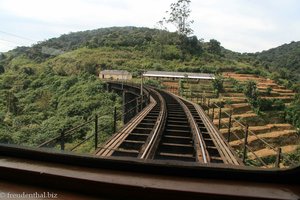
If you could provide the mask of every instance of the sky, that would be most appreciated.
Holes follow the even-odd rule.
[[[115,26],[132,26],[153,28],[157,27],[157,22],[167,15],[165,11],[169,10],[170,4],[177,0],[60,0],[0,0],[0,52],[5,52],[18,46],[30,46],[38,42],[72,32]],[[300,0],[191,0],[191,14],[190,19],[195,20],[191,27],[194,31],[194,35],[207,41],[211,39],[215,39],[221,42],[221,45],[228,49],[238,52],[258,52],[282,45],[282,44],[300,40]],[[176,30],[170,26],[170,31]]]

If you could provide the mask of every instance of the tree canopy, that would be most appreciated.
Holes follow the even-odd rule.
[[[179,34],[187,36],[193,34],[193,28],[192,30],[191,25],[194,21],[193,20],[189,20],[189,18],[191,11],[189,7],[191,2],[190,0],[179,0],[176,2],[171,4],[170,7],[170,11],[165,11],[170,15],[166,18],[164,18],[164,21],[171,24],[175,25],[176,29]]]

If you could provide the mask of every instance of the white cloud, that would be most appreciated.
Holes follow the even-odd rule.
[[[146,24],[150,23],[154,24],[156,22],[151,20],[155,19],[157,14],[163,14],[164,10],[168,8],[169,3],[161,3],[157,0],[149,1],[127,0],[128,1],[114,0],[109,1],[107,0],[99,0],[101,1],[91,0],[86,1],[80,0],[53,0],[49,1],[31,0],[2,0],[0,3],[2,10],[5,10],[12,15],[22,18],[41,21],[45,23],[66,24],[76,25],[76,24],[92,26],[100,23],[111,26],[114,22],[117,25],[125,25],[122,23],[131,23]],[[163,7],[159,8],[157,4],[164,5]]]
[[[16,29],[19,35],[28,35],[37,40],[41,40],[59,35],[67,32],[114,26],[141,26],[152,27],[165,15],[165,11],[169,9],[169,5],[176,0],[154,0],[150,1],[140,0],[53,0],[0,0],[0,18],[2,25],[0,29],[13,33]],[[298,22],[300,17],[298,13],[300,3],[296,0],[197,0],[192,0],[191,8],[192,12],[191,18],[196,20],[192,27],[198,37],[207,40],[214,38],[220,41],[224,47],[234,50],[244,52],[252,52],[264,50],[293,40],[299,40],[300,31]],[[1,42],[0,52],[3,46]]]
[[[290,37],[288,32],[283,33],[283,29],[288,30],[292,33],[296,33],[300,36],[300,31],[295,28],[291,28],[290,23],[292,21],[299,21],[299,15],[288,17],[289,11],[294,9],[295,5],[300,5],[299,3],[293,0],[286,0],[288,1],[278,0],[273,1],[267,0],[263,1],[255,0],[248,1],[234,0],[228,0],[224,1],[216,0],[212,0],[208,1],[195,1],[192,14],[195,19],[195,34],[207,40],[213,38],[217,39],[221,42],[223,46],[232,50],[243,52],[255,52],[271,48],[279,45],[285,42],[289,42],[290,38],[294,38],[294,40],[299,40],[299,36],[294,35]],[[290,21],[282,20],[287,17]]]

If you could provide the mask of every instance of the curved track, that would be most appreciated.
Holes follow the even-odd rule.
[[[106,143],[96,154],[100,156],[108,156],[131,157],[143,159],[166,160],[171,160],[191,162],[210,163],[221,163],[239,165],[240,163],[229,146],[219,134],[209,119],[202,110],[200,106],[165,91],[156,89],[149,89],[151,100],[150,104],[129,122]]]
[[[164,102],[161,96],[155,90],[149,89],[151,97],[150,104],[135,117],[126,124],[123,129],[113,135],[113,137],[95,154],[102,156],[121,156],[141,158],[145,158],[150,150],[149,145],[153,143],[153,141],[156,137],[158,132],[160,131],[160,127],[164,119],[163,119],[165,111]]]

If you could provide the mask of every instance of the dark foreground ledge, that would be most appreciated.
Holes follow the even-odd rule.
[[[201,198],[206,199],[300,199],[300,167],[287,170],[265,170],[246,167],[241,167],[216,164],[204,165],[196,163],[157,161],[148,161],[132,159],[104,159],[93,156],[79,155],[44,149],[35,149],[22,147],[11,145],[0,145],[0,195],[27,193],[32,193],[53,192],[60,199],[160,199],[164,198],[173,199],[197,199]]]

